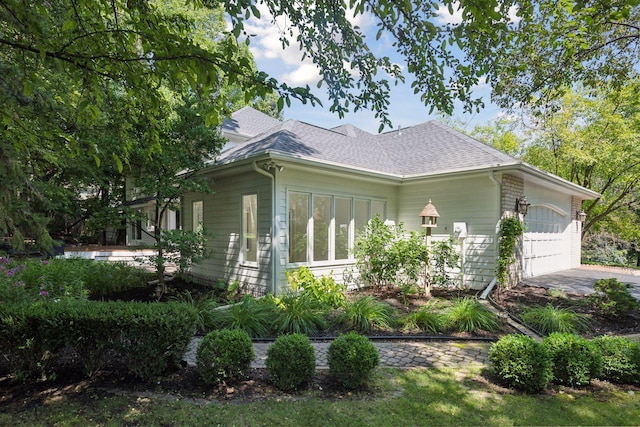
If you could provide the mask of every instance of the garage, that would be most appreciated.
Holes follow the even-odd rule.
[[[569,231],[570,219],[568,213],[553,205],[531,206],[525,220],[526,229],[523,238],[523,277],[530,277],[571,268],[571,253]]]

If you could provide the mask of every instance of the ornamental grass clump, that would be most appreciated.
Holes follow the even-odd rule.
[[[529,336],[512,334],[503,337],[491,346],[489,353],[489,360],[496,375],[503,381],[506,386],[529,393],[534,393],[544,390],[553,378],[552,361],[546,348]]]
[[[545,306],[536,306],[524,310],[521,315],[522,320],[525,324],[543,335],[548,335],[555,332],[576,334],[575,333],[586,331],[590,328],[590,322],[588,316],[574,312],[572,309],[568,308],[555,307],[550,303]]]
[[[246,331],[250,337],[264,337],[270,334],[274,320],[277,315],[275,306],[270,300],[258,301],[252,295],[245,295],[240,302],[225,308],[216,309],[212,311],[213,318],[212,320],[218,329],[240,329]]]
[[[284,334],[299,333],[307,335],[313,335],[326,328],[327,324],[322,304],[311,295],[306,293],[296,295],[292,293],[281,298],[278,307],[278,313],[275,322],[275,327],[280,334]]]
[[[444,311],[444,320],[448,329],[460,332],[474,333],[479,330],[483,330],[491,332],[496,331],[500,326],[500,321],[497,315],[489,310],[489,309],[473,298],[465,297],[456,301],[453,305]]]
[[[356,299],[356,300],[347,302],[335,318],[335,322],[345,328],[350,330],[354,330],[361,333],[367,333],[376,328],[383,329],[390,328],[395,318],[392,308],[387,304],[372,297],[367,295]]]
[[[363,388],[370,379],[379,363],[379,351],[369,339],[354,332],[339,336],[330,344],[327,355],[330,374],[347,389],[358,389]]]
[[[267,350],[266,368],[269,374],[271,382],[278,388],[285,391],[294,390],[310,380],[315,372],[315,350],[307,336],[300,334],[292,334],[290,335],[281,335],[271,344]]]
[[[602,356],[598,347],[590,341],[578,335],[565,333],[553,333],[543,339],[542,344],[547,350],[553,364],[553,382],[559,384],[575,387],[587,386],[593,378],[597,378],[600,374],[602,370]]]
[[[402,319],[401,322],[404,328],[408,330],[415,329],[419,329],[426,332],[436,334],[442,332],[445,328],[443,315],[435,311],[433,305],[429,304],[420,308],[419,310],[411,312]]]
[[[196,368],[198,373],[203,381],[208,384],[215,384],[220,382],[233,380],[243,376],[249,371],[251,363],[255,357],[252,342],[247,333],[241,330],[234,330],[223,329],[223,330],[210,332],[201,341],[197,349],[196,358]]]

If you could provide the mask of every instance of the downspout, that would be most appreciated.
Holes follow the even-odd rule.
[[[502,186],[501,182],[497,179],[495,175],[495,171],[491,171],[489,175],[490,180],[495,183],[497,188],[498,202],[498,218],[501,219],[502,215]],[[483,291],[480,296],[481,299],[487,299],[492,292],[494,288],[497,283],[497,277],[494,276],[487,287]]]
[[[270,247],[271,253],[271,290],[274,295],[276,294],[276,257],[275,259],[276,252],[275,247],[276,235],[276,226],[275,222],[276,214],[276,197],[275,174],[275,169],[273,174],[272,174],[258,166],[257,161],[252,162],[252,169],[257,173],[265,176],[270,179],[272,191],[271,200],[272,213],[271,214],[271,243]]]

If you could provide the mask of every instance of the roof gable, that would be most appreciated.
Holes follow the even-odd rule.
[[[348,168],[362,169],[400,176],[410,176],[517,163],[515,158],[452,129],[436,121],[431,121],[379,135],[371,134],[352,125],[347,124],[331,129],[327,129],[295,120],[289,120],[284,122],[276,121],[277,125],[237,146],[223,153],[215,162],[226,164],[255,156],[273,153],[288,157],[341,165]]]

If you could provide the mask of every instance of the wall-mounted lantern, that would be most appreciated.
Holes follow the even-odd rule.
[[[440,216],[437,210],[430,200],[429,200],[428,204],[423,208],[420,214],[422,221],[421,226],[426,229],[427,236],[431,234],[431,228],[437,227],[437,218]]]
[[[585,211],[581,209],[581,210],[576,211],[576,220],[577,220],[584,224],[584,223],[586,219],[587,215]]]
[[[516,200],[516,212],[521,214],[524,216],[523,217],[527,215],[528,211],[528,209],[531,204],[527,199],[526,196],[522,196]]]

